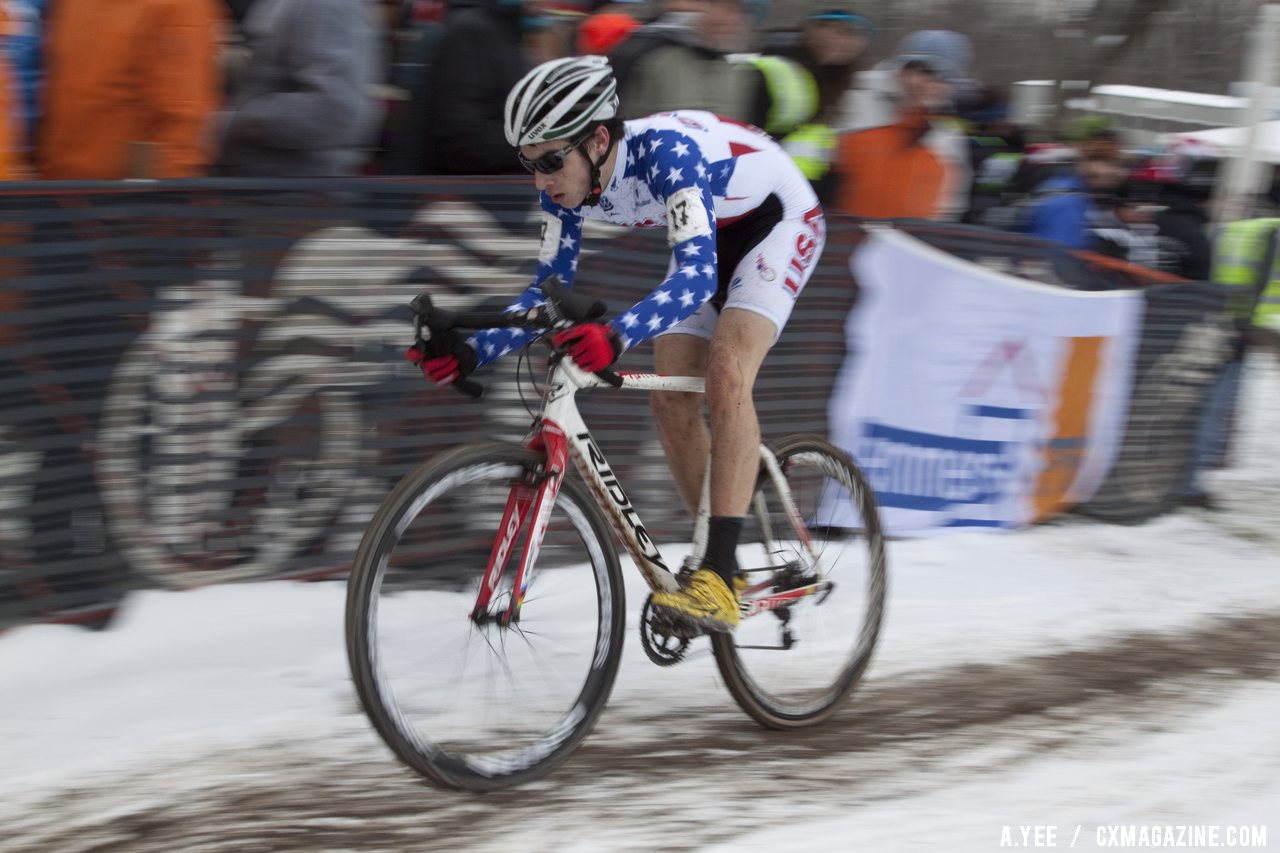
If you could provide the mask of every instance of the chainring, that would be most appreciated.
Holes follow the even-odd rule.
[[[691,639],[698,634],[659,616],[652,610],[650,598],[646,598],[641,614],[640,625],[640,632],[642,647],[650,660],[658,666],[672,666],[682,661],[687,654]]]

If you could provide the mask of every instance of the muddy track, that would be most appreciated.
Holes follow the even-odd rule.
[[[1176,728],[1181,717],[1244,681],[1280,679],[1280,612],[1210,621],[1179,635],[1132,635],[1094,648],[1030,657],[998,665],[973,665],[880,682],[873,679],[840,715],[819,728],[795,733],[770,733],[753,725],[730,704],[653,717],[612,705],[581,751],[549,779],[515,792],[477,796],[435,791],[395,764],[366,727],[354,721],[336,733],[220,753],[208,751],[131,772],[0,805],[0,851],[75,853],[205,851],[299,851],[560,850],[565,836],[595,838],[589,850],[688,850],[767,826],[779,806],[796,816],[830,817],[862,802],[922,792],[947,784],[956,757],[971,751],[1000,754],[998,771],[1051,750],[1099,748],[1145,732]],[[732,820],[708,822],[708,789],[732,811]],[[757,812],[749,806],[765,799],[774,807]]]

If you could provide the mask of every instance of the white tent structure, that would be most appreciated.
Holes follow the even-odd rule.
[[[1189,139],[1210,145],[1220,150],[1224,157],[1238,157],[1243,154],[1248,142],[1248,127],[1227,127],[1180,133],[1166,135],[1163,139],[1169,141],[1180,139]],[[1280,165],[1280,120],[1260,122],[1256,127],[1256,134],[1254,157],[1258,162]]]
[[[1275,151],[1277,135],[1274,131],[1275,122],[1267,120],[1267,102],[1272,88],[1280,75],[1274,47],[1280,37],[1280,4],[1265,4],[1259,11],[1259,25],[1250,35],[1248,50],[1247,79],[1255,85],[1242,127],[1236,155],[1227,161],[1225,178],[1219,182],[1214,199],[1214,223],[1218,225],[1248,215],[1252,206],[1249,198],[1263,187],[1264,176],[1261,163],[1276,161],[1264,159],[1263,150]],[[1272,132],[1263,135],[1269,125]]]

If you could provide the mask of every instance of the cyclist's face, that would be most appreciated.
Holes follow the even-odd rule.
[[[544,192],[558,205],[568,208],[575,208],[583,202],[590,188],[590,170],[588,162],[580,147],[574,147],[574,140],[563,139],[549,141],[535,145],[520,146],[520,154],[527,167],[532,165],[535,184],[539,191]]]

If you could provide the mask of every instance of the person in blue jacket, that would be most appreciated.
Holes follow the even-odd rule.
[[[1048,179],[1036,188],[1021,228],[1026,233],[1076,249],[1092,249],[1097,241],[1092,228],[1106,217],[1099,201],[1112,196],[1125,180],[1125,171],[1119,163],[1105,157],[1083,159],[1072,172]]]

